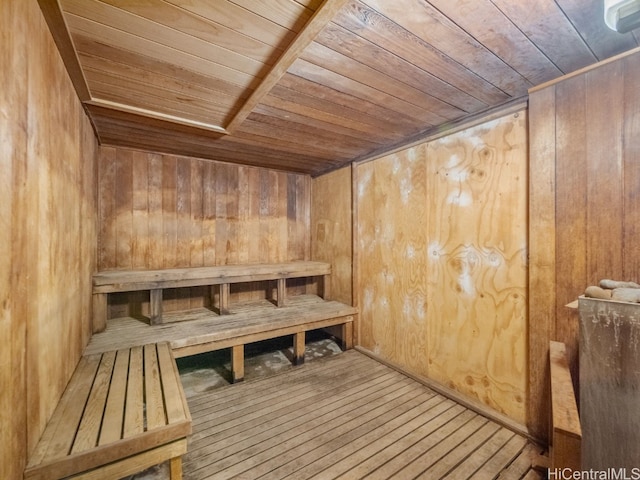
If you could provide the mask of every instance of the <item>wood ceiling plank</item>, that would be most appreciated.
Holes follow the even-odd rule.
[[[569,73],[594,63],[597,59],[554,0],[538,0],[534,9],[527,2],[515,2],[511,0],[491,0],[563,73]]]
[[[178,67],[193,71],[202,75],[220,79],[237,85],[243,88],[250,88],[256,81],[255,77],[208,61],[193,55],[187,54],[154,42],[115,29],[72,14],[67,14],[66,17],[71,29],[72,36],[79,34],[92,39],[95,43],[101,43],[127,51],[133,52],[167,63],[172,63]]]
[[[573,25],[599,60],[603,60],[610,57],[634,48],[640,45],[632,32],[621,34],[608,28],[604,21],[604,2],[600,0],[557,0],[558,4],[565,14],[569,16]],[[636,33],[640,33],[640,29],[636,29]],[[594,22],[594,16],[598,20]]]
[[[283,115],[294,114],[332,124],[339,128],[344,128],[369,136],[369,140],[375,141],[374,137],[379,137],[384,141],[403,138],[404,132],[388,128],[388,123],[329,102],[320,100],[310,95],[277,85],[263,100],[254,111],[259,112],[260,107],[267,106],[283,111]]]
[[[124,71],[128,69],[135,68],[148,75],[169,78],[176,82],[189,88],[200,88],[242,100],[248,97],[250,91],[239,86],[220,79],[207,76],[179,66],[102,43],[97,43],[82,34],[74,34],[74,42],[79,54],[85,62],[95,57],[95,62],[101,62],[119,64]]]
[[[361,99],[379,105],[396,112],[410,117],[415,120],[419,121],[422,126],[434,125],[439,123],[430,112],[419,109],[413,105],[379,90],[369,87],[344,76],[321,67],[302,59],[298,59],[290,68],[289,73],[306,79],[319,84],[335,89],[356,99]]]
[[[338,111],[345,117],[357,117],[361,122],[376,125],[380,128],[388,128],[390,124],[396,129],[406,132],[420,131],[414,119],[398,112],[388,109],[381,105],[370,102],[361,98],[356,98],[346,93],[341,92],[328,86],[317,83],[302,77],[287,73],[279,81],[278,86],[294,91],[299,95],[298,102],[317,108],[324,108]]]
[[[115,34],[125,33],[175,50],[172,57],[179,53],[190,55],[209,61],[231,71],[236,71],[251,77],[261,77],[268,68],[263,63],[235,53],[208,42],[131,13],[98,0],[62,0],[62,6],[65,12],[108,27],[116,30]],[[113,3],[118,4],[118,0],[113,0]]]
[[[126,0],[106,0],[106,3],[170,28],[177,30],[219,47],[265,64],[271,65],[280,54],[282,50],[236,31],[224,25],[197,15],[167,2],[155,0],[137,0],[133,2]]]
[[[254,112],[263,115],[283,118],[291,122],[306,124],[312,127],[317,128],[340,135],[351,137],[366,141],[372,144],[383,145],[385,141],[389,141],[389,138],[383,135],[379,135],[379,128],[365,125],[315,109],[301,106],[294,101],[286,100],[271,94],[264,98],[262,103],[257,106]]]
[[[488,105],[494,105],[509,99],[509,95],[461,64],[446,56],[429,44],[367,6],[352,0],[347,6],[336,15],[333,22],[368,40],[386,50],[426,71],[445,82],[467,93]]]
[[[172,131],[165,132],[151,132],[147,129],[140,129],[135,127],[112,124],[108,121],[99,121],[100,128],[106,133],[102,144],[178,155],[186,155],[200,158],[246,165],[306,173],[314,172],[318,165],[333,165],[335,161],[326,159],[310,160],[306,157],[266,151],[263,147],[261,154],[248,155],[243,153],[244,147],[237,145],[229,146],[223,149],[220,145],[203,145],[183,135],[174,135]],[[127,135],[128,131],[133,134]]]
[[[124,85],[131,83],[146,85],[152,88],[163,90],[177,99],[184,97],[186,104],[200,101],[224,106],[227,111],[232,108],[242,99],[242,95],[233,96],[221,91],[211,89],[195,84],[183,82],[172,76],[158,74],[128,64],[124,64],[100,57],[80,53],[79,56],[82,60],[86,72],[90,71],[94,74],[103,74],[111,78],[113,83]]]
[[[532,85],[524,78],[481,44],[428,3],[421,0],[406,0],[402,2],[390,2],[382,0],[363,0],[364,3],[423,40],[493,84],[512,97],[522,95]]]
[[[487,104],[481,101],[409,62],[393,54],[373,43],[336,24],[331,23],[316,37],[316,42],[341,54],[347,56],[373,68],[378,71],[430,96],[434,97],[465,112],[473,112],[486,108]]]
[[[418,91],[401,82],[396,80],[350,58],[340,54],[317,43],[313,42],[304,52],[300,58],[321,67],[326,71],[338,74],[368,88],[380,91],[405,103],[411,114],[432,124],[436,124],[461,115],[462,111],[431,96]]]
[[[312,16],[315,10],[306,7],[292,0],[271,0],[268,2],[257,2],[254,0],[229,0],[233,3],[244,8],[281,26],[295,32],[299,32]]]
[[[284,138],[293,143],[304,146],[304,150],[316,148],[331,151],[338,155],[353,155],[362,150],[370,150],[371,142],[344,136],[338,137],[334,134],[308,125],[292,122],[285,119],[258,114],[254,112],[247,119],[238,132],[255,134],[277,142]]]
[[[276,64],[267,75],[231,121],[226,126],[227,131],[232,132],[236,130],[243,122],[263,97],[267,94],[324,27],[328,24],[338,11],[343,7],[347,0],[325,0],[278,60]]]
[[[219,0],[206,2],[190,0],[164,0],[170,3],[209,20],[229,27],[238,32],[274,47],[284,49],[295,37],[296,33],[286,28],[282,27],[227,0]]]
[[[431,4],[512,68],[519,73],[533,86],[561,76],[562,72],[541,52],[533,42],[529,39],[489,0],[430,0]]]
[[[198,99],[191,98],[187,95],[172,96],[171,92],[138,82],[129,82],[125,83],[105,73],[86,69],[85,73],[91,83],[93,97],[142,109],[151,110],[156,112],[211,125],[221,125],[229,110],[228,106],[218,105]]]

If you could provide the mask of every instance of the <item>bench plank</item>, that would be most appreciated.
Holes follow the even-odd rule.
[[[127,386],[127,394],[126,401],[125,418],[123,430],[123,436],[126,438],[142,433],[144,429],[143,394],[143,389],[142,374],[143,370],[142,349],[141,345],[131,348],[130,355],[129,376]]]
[[[186,436],[191,433],[191,421],[176,367],[168,343],[115,351],[86,356],[81,360],[24,472],[24,479],[57,479],[77,474],[81,478],[103,478],[111,476],[106,472],[114,472],[115,479],[128,475],[186,453]],[[147,397],[143,397],[142,390],[144,383],[148,384]],[[177,469],[181,461],[172,461],[172,470]],[[169,422],[164,415],[165,409],[172,412]],[[147,415],[146,429],[143,414],[146,409]],[[121,429],[124,416],[126,426]],[[143,368],[143,358],[148,368]],[[127,405],[123,407],[125,394]],[[181,404],[184,412],[178,412]],[[182,476],[176,473],[174,480]]]
[[[129,350],[119,350],[116,354],[115,367],[114,365],[113,376],[105,410],[105,417],[111,420],[103,424],[100,434],[99,443],[100,445],[116,441],[122,437],[122,430],[125,408],[126,386],[127,386],[129,363]]]
[[[144,345],[145,392],[147,425],[149,430],[158,428],[166,424],[162,389],[160,381],[159,370],[155,345]]]
[[[171,351],[165,343],[162,348],[158,347],[158,361],[161,374],[161,379],[165,400],[165,407],[168,423],[175,423],[189,419],[184,415],[188,410],[186,399],[183,391],[172,379],[179,375],[176,364],[172,357]]]
[[[295,262],[268,264],[228,265],[220,266],[179,268],[152,270],[101,271],[93,275],[93,293],[102,293],[125,292],[131,291],[187,287],[271,280],[275,280],[283,278],[296,278],[331,275],[331,265],[324,262],[301,261]]]
[[[55,410],[31,458],[31,462],[38,464],[48,457],[56,457],[65,455],[70,452],[75,434],[81,419],[85,404],[92,386],[94,378],[99,366],[99,356],[93,356],[80,363],[76,369],[60,401],[67,408],[60,408]]]
[[[236,304],[231,308],[230,315],[220,316],[208,309],[202,308],[186,312],[165,314],[175,322],[158,325],[150,325],[129,317],[110,320],[108,328],[104,332],[93,335],[84,355],[99,353],[105,351],[142,345],[153,341],[170,342],[175,356],[181,356],[229,347],[239,343],[238,338],[255,335],[263,339],[282,335],[345,323],[352,323],[357,308],[333,301],[325,301],[314,295],[297,295],[289,298],[288,305],[279,309],[266,300],[254,301],[243,304]],[[193,346],[193,353],[185,353]],[[346,333],[351,333],[352,329],[345,329]],[[204,344],[211,343],[209,350]],[[349,346],[352,342],[346,339]]]
[[[72,454],[84,451],[95,447],[97,444],[108,394],[115,360],[115,352],[106,352],[102,357],[98,371],[79,427],[76,436],[71,452]]]

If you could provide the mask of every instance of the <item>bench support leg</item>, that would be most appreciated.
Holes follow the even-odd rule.
[[[320,296],[325,300],[329,300],[330,294],[330,280],[329,275],[324,275],[322,278],[322,291]]]
[[[353,348],[353,321],[342,324],[342,344],[341,346],[343,350],[347,350]]]
[[[282,278],[278,279],[277,280],[277,306],[280,307],[284,306],[286,303],[286,279]]]
[[[150,323],[153,325],[162,324],[162,289],[151,289],[150,292]]]
[[[182,480],[182,456],[171,458],[170,463],[170,480]]]
[[[108,294],[104,293],[94,293],[93,296],[93,333],[103,332],[106,328],[108,306],[107,299]]]
[[[220,284],[219,311],[220,315],[225,315],[230,313],[229,308],[230,284],[226,283],[227,284]]]
[[[305,331],[294,334],[294,365],[300,365],[304,364],[305,356],[304,358],[305,350]]]
[[[232,347],[232,359],[231,363],[232,369],[232,382],[236,383],[240,382],[244,380],[244,345],[237,345]]]

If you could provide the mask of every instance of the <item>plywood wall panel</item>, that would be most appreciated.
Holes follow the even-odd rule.
[[[99,269],[163,268],[304,260],[309,258],[310,239],[309,226],[310,180],[308,176],[252,167],[235,165],[181,156],[164,155],[111,147],[100,147],[100,154],[100,200],[100,236]],[[211,302],[210,288],[169,289],[164,292],[164,307],[166,311],[186,309],[207,305]],[[132,314],[148,315],[148,293],[110,295],[110,316]],[[235,300],[263,297],[266,285],[256,284],[231,289]],[[294,211],[293,223],[288,217]]]
[[[479,400],[523,424],[526,381],[526,288],[527,280],[526,257],[526,197],[527,175],[526,150],[527,143],[525,115],[515,114],[427,144],[428,171],[428,203],[429,215],[427,264],[429,319],[429,377]]]
[[[360,265],[360,305],[362,322],[361,329],[363,339],[370,338],[368,348],[388,359],[398,362],[416,373],[427,375],[427,336],[426,229],[426,161],[424,144],[361,166],[358,173],[358,238],[362,261]]]
[[[531,137],[530,255],[532,260],[530,279],[530,328],[529,332],[530,398],[527,419],[528,426],[534,435],[544,438],[548,436],[548,341],[555,340],[566,343],[571,371],[577,374],[578,329],[576,312],[565,308],[565,304],[583,292],[586,286],[596,284],[604,277],[638,281],[640,256],[631,238],[635,238],[638,226],[637,197],[640,186],[637,173],[638,154],[637,139],[640,135],[640,124],[636,119],[640,96],[636,87],[639,74],[640,54],[634,53],[551,84],[530,93]]]
[[[38,440],[88,340],[91,326],[91,276],[96,264],[96,140],[36,2],[10,1],[0,3],[0,56],[4,68],[0,74],[0,158],[1,168],[0,237],[0,386],[0,478],[21,479],[27,458]]]
[[[444,137],[356,167],[355,197],[357,225],[355,253],[359,281],[355,296],[360,309],[360,344],[392,362],[451,387],[523,423],[526,397],[527,265],[526,253],[527,237],[527,127],[524,111],[483,125]]]

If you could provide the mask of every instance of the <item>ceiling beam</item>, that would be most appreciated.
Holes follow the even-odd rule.
[[[228,124],[225,129],[227,133],[233,133],[261,101],[272,89],[289,68],[305,49],[335,16],[349,0],[325,0],[280,57],[273,67]]]
[[[39,5],[51,33],[79,98],[82,102],[91,99],[90,91],[72,40],[60,6],[58,0],[38,0]]]
[[[176,124],[184,125],[198,128],[222,134],[227,134],[228,132],[220,126],[199,121],[176,116],[155,111],[114,102],[97,98],[93,98],[84,102],[87,105],[102,107],[153,119],[161,120]]]

